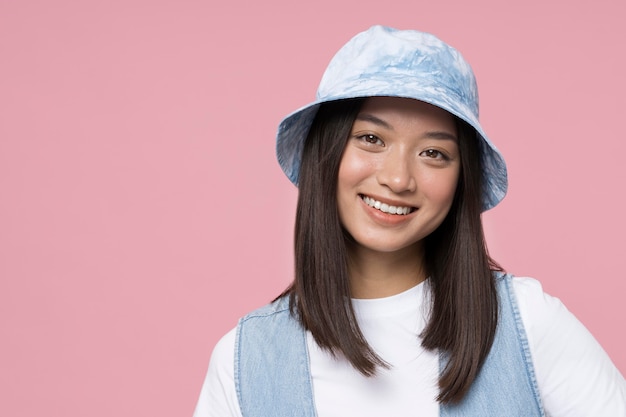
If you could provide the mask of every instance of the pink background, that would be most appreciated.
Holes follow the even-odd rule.
[[[625,4],[622,0],[587,2],[529,0],[515,4],[498,0],[460,1],[264,1],[230,2],[180,0],[52,1],[0,1],[0,416],[191,416],[214,343],[246,312],[269,301],[290,282],[292,229],[296,192],[280,170],[274,156],[274,132],[281,117],[312,99],[321,74],[333,53],[353,35],[375,23],[430,31],[460,49],[476,71],[480,88],[483,125],[508,160],[511,187],[504,202],[485,216],[491,252],[510,272],[539,278],[547,291],[561,298],[602,343],[622,373],[626,373],[624,242],[626,232],[624,111],[626,107]]]

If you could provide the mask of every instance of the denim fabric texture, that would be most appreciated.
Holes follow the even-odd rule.
[[[410,98],[426,102],[441,108],[465,121],[474,128],[478,136],[483,167],[483,188],[482,192],[483,210],[491,209],[504,198],[507,188],[507,169],[503,158],[484,132],[478,120],[479,115],[477,86],[472,69],[459,52],[431,34],[409,30],[399,30],[382,26],[373,26],[368,30],[357,35],[339,50],[328,65],[320,83],[315,101],[295,111],[282,120],[278,128],[276,148],[279,164],[289,179],[297,186],[303,145],[320,104],[325,102],[350,98],[385,96]]]
[[[308,350],[306,346],[306,335],[298,322],[290,315],[288,298],[283,299],[250,313],[240,320],[237,329],[234,370],[235,386],[243,417],[315,417],[316,413],[314,405],[312,383],[310,375]]]
[[[235,350],[235,383],[240,407],[243,417],[314,417],[316,414],[305,332],[290,314],[287,299],[283,298],[242,318],[238,324]],[[496,278],[500,304],[500,314],[496,337],[489,354],[477,378],[463,401],[457,405],[440,405],[441,417],[545,417],[539,394],[526,336],[513,290],[510,276],[500,275]],[[446,359],[442,354],[440,362],[443,368]]]

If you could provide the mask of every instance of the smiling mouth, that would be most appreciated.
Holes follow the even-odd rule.
[[[400,215],[407,215],[411,213],[417,209],[415,207],[401,206],[395,206],[384,203],[367,196],[361,194],[360,197],[367,205],[382,212],[387,214]]]

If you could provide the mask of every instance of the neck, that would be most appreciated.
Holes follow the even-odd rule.
[[[423,259],[423,246],[418,242],[416,245],[393,252],[378,252],[356,245],[348,245],[351,296],[355,298],[366,299],[388,297],[405,291],[424,281],[426,277]]]

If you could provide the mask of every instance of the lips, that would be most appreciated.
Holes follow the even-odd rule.
[[[360,195],[360,198],[369,206],[382,212],[387,214],[398,215],[402,216],[407,215],[414,211],[417,208],[408,206],[399,206],[387,204],[365,195]]]

